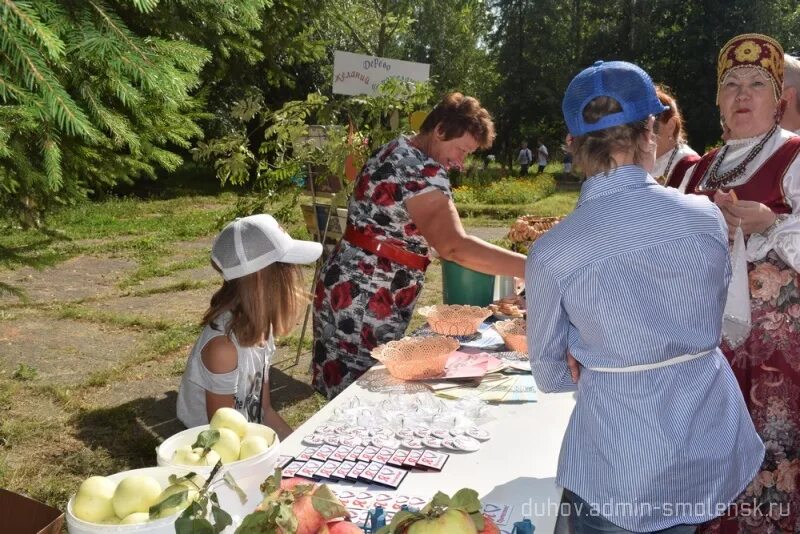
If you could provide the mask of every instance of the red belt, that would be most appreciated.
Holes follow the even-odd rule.
[[[366,234],[352,226],[348,226],[346,230],[343,238],[350,243],[366,251],[399,264],[421,271],[425,271],[430,262],[428,256],[417,254],[400,247]]]

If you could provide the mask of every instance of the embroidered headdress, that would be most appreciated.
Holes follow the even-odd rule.
[[[719,91],[723,81],[729,72],[743,67],[755,67],[770,79],[776,100],[780,99],[782,91],[784,71],[784,53],[780,44],[774,39],[768,36],[760,34],[745,34],[734,37],[722,47],[718,58],[717,71],[717,104],[719,104]]]

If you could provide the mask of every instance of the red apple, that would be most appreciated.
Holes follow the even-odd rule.
[[[478,534],[500,534],[500,529],[489,516],[484,515],[484,529]]]
[[[353,523],[349,521],[339,521],[337,522],[332,522],[327,525],[329,534],[362,534],[365,532],[363,530]]]

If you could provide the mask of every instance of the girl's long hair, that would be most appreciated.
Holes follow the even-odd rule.
[[[287,335],[296,323],[301,309],[308,299],[302,289],[302,271],[298,265],[276,262],[260,270],[243,277],[223,282],[222,287],[212,295],[209,307],[202,318],[202,326],[213,324],[220,315],[227,311],[231,312],[232,318],[227,327],[226,335],[234,334],[240,346],[252,346],[271,336]]]

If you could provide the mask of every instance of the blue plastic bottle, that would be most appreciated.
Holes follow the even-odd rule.
[[[526,519],[514,523],[512,534],[533,534],[535,530],[535,526],[532,524],[531,520],[526,518]]]

